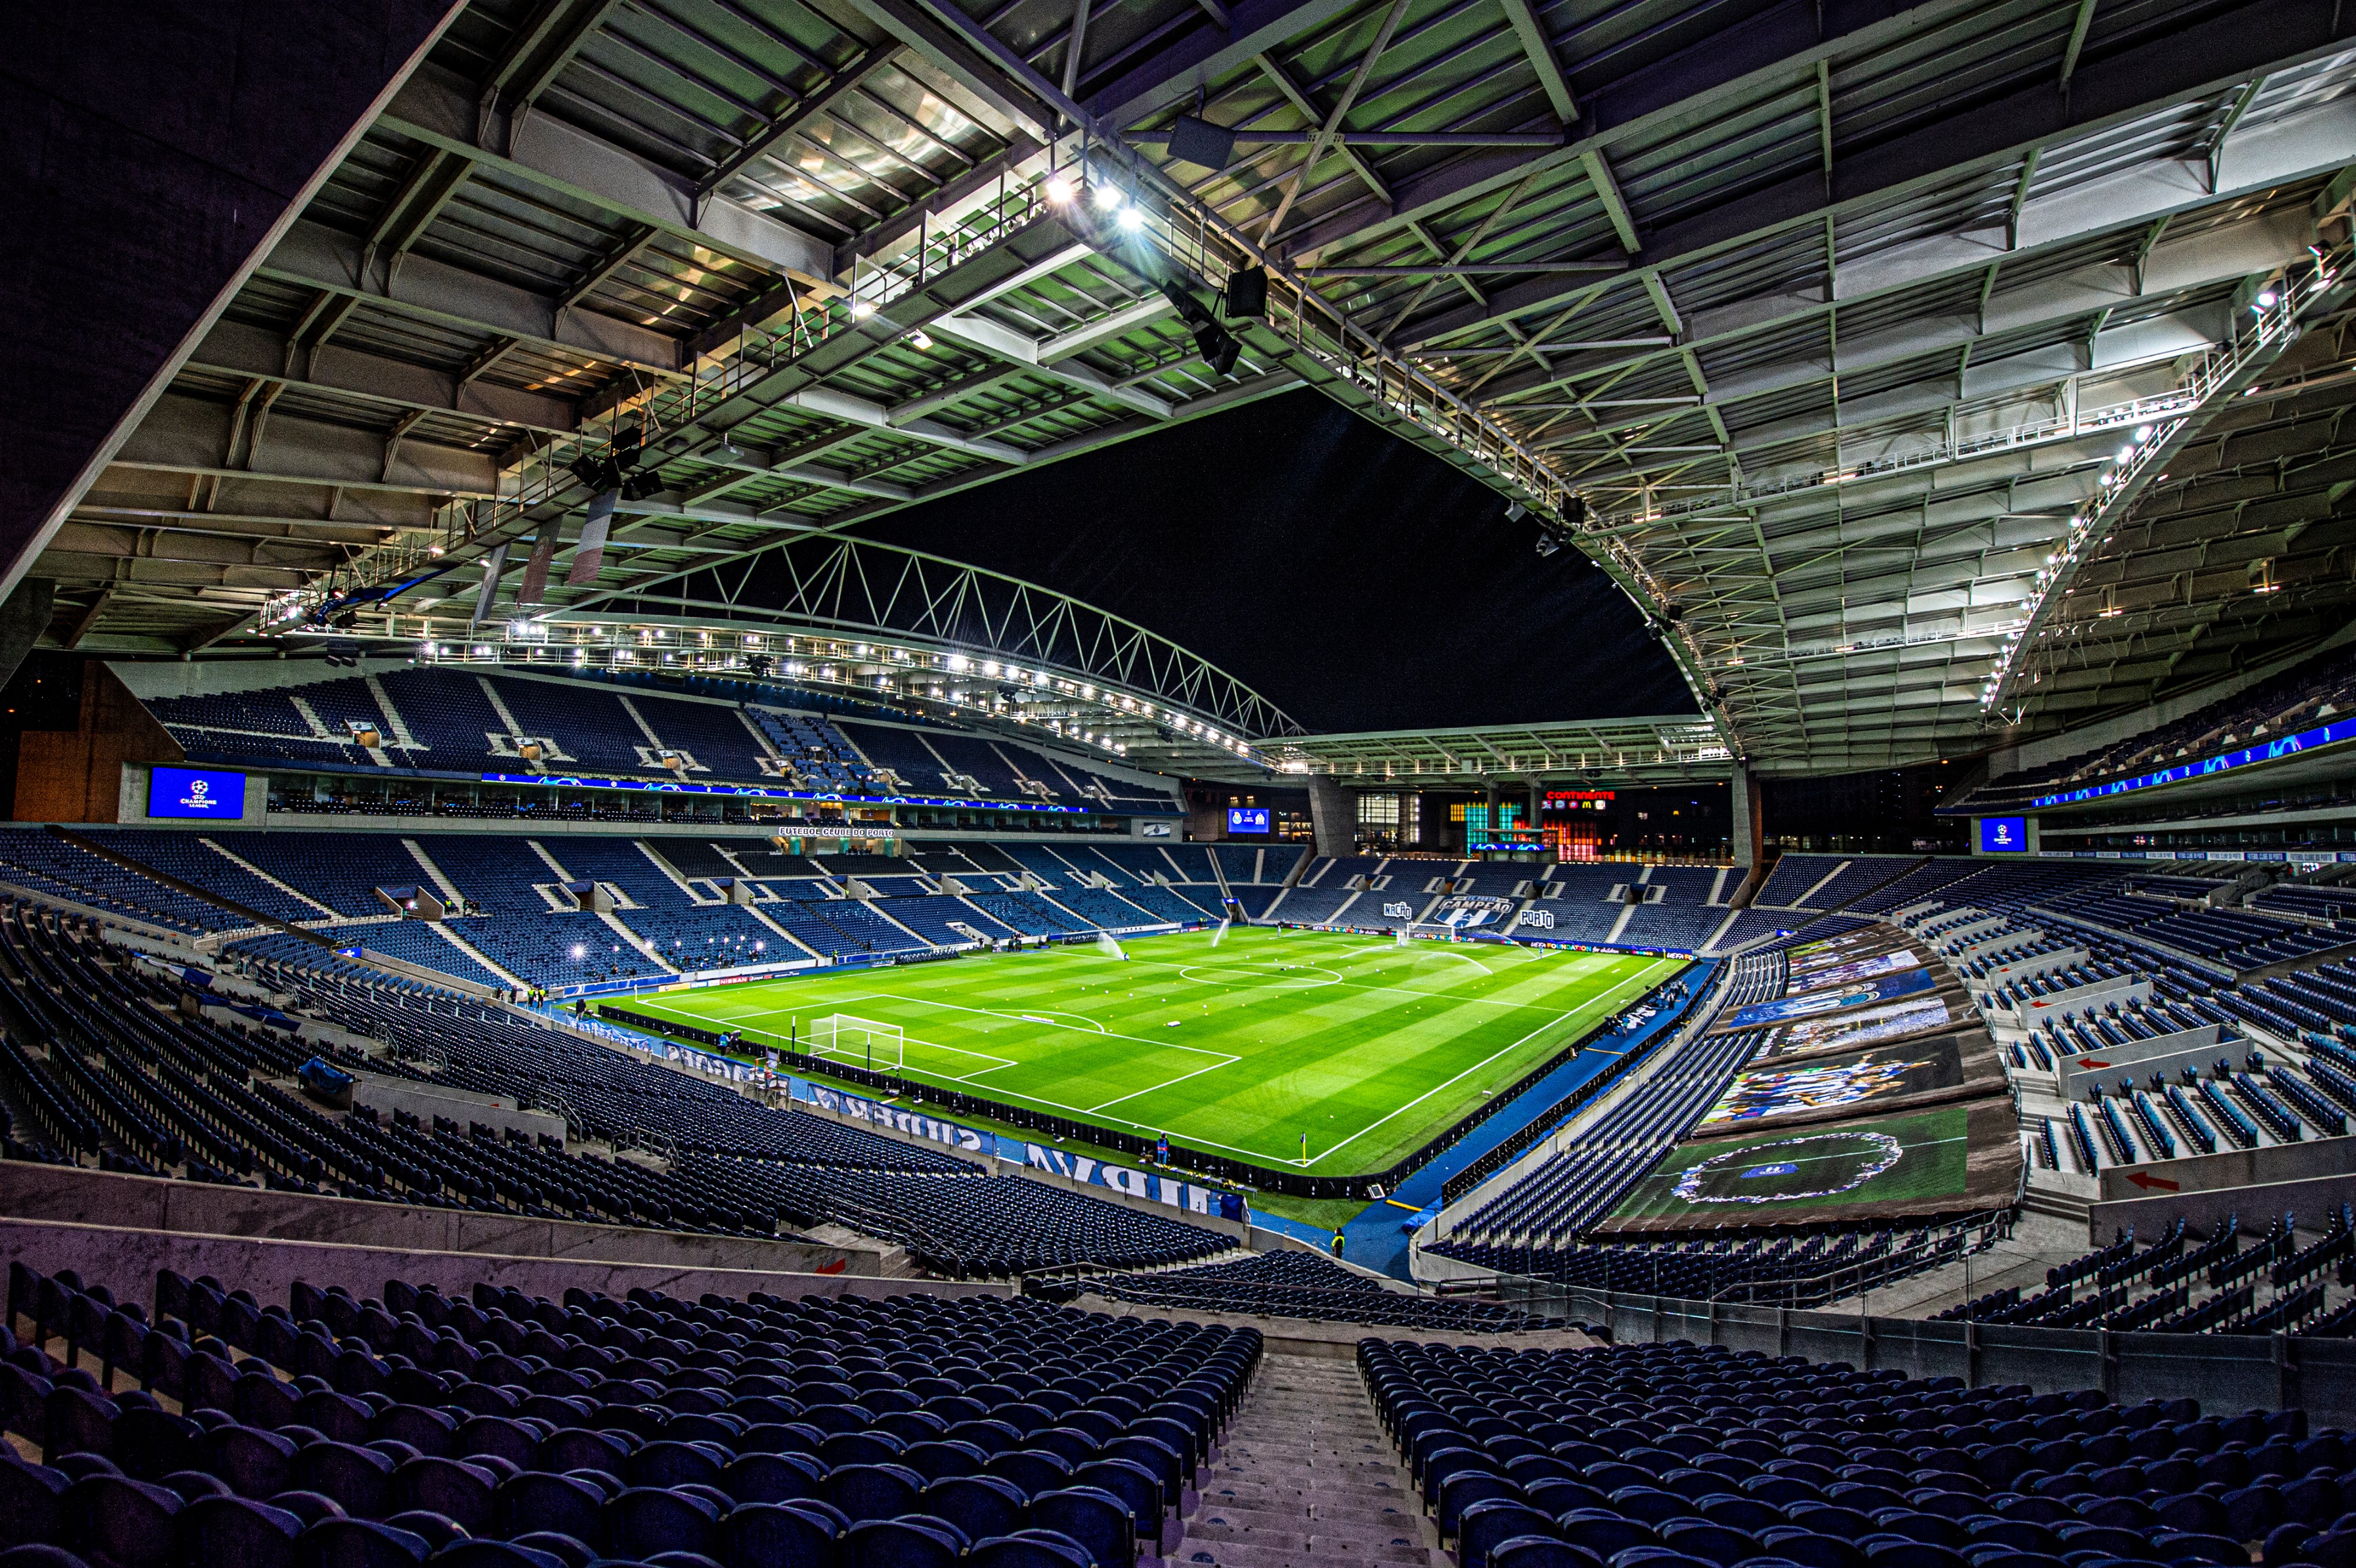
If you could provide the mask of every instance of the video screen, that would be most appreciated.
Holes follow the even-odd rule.
[[[158,766],[152,768],[147,813],[150,818],[216,821],[242,820],[245,776],[238,772]]]
[[[2002,817],[1979,819],[1977,847],[1981,853],[2025,853],[2028,848],[2025,817]]]
[[[1227,810],[1227,831],[1230,834],[1266,833],[1270,831],[1270,809],[1259,807],[1234,807]]]

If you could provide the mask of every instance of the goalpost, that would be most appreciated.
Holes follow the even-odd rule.
[[[901,1026],[838,1014],[811,1021],[805,1037],[809,1055],[831,1058],[874,1069],[898,1071],[904,1068],[904,1031]]]

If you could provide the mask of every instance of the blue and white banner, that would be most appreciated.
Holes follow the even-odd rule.
[[[1108,1164],[1073,1152],[1001,1138],[1001,1157],[1086,1184],[1098,1185],[1135,1198],[1145,1198],[1198,1214],[1239,1219],[1243,1217],[1242,1199],[1235,1193],[1203,1187],[1173,1176]],[[1020,1157],[1008,1152],[1019,1148]]]
[[[663,1041],[660,1047],[662,1059],[712,1077],[740,1083],[765,1081],[768,1076],[763,1070],[730,1058],[712,1054],[670,1041]]]
[[[893,1129],[908,1135],[926,1139],[965,1153],[997,1154],[1001,1141],[994,1134],[986,1133],[934,1117],[921,1110],[889,1106],[799,1079],[791,1079],[793,1097],[836,1114]]]

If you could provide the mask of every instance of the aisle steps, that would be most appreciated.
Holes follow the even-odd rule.
[[[1201,1495],[1180,1540],[1164,1559],[1171,1568],[1311,1568],[1344,1562],[1446,1568],[1452,1561],[1441,1551],[1365,1391],[1355,1360],[1267,1355],[1248,1401],[1203,1472]]]

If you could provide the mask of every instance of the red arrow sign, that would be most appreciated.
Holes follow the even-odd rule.
[[[2136,1187],[2147,1190],[2157,1189],[2170,1192],[2180,1191],[2180,1186],[2178,1182],[2154,1176],[2143,1172],[2137,1171],[2128,1175],[2126,1179]]]
[[[2108,1069],[2112,1064],[2105,1060],[2092,1058],[2081,1058],[2083,1066],[2089,1069]]]

